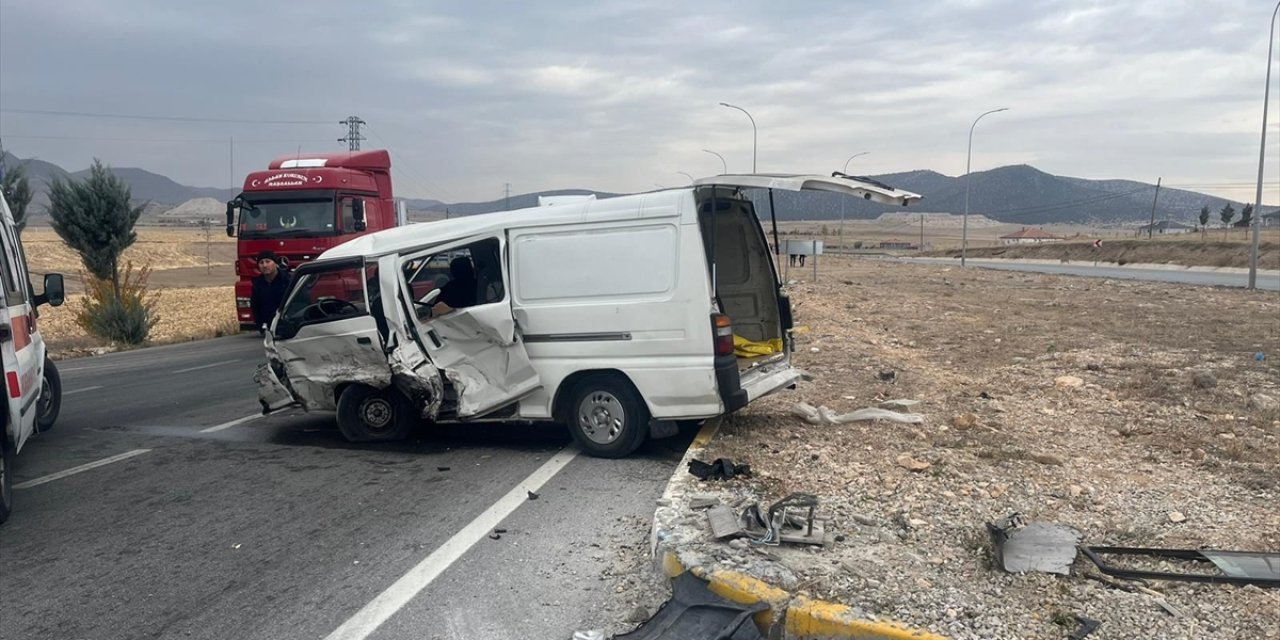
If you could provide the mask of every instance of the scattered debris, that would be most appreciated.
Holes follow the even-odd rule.
[[[536,493],[532,491],[527,491],[528,496],[528,500],[536,500],[539,498],[539,494]]]
[[[696,459],[691,459],[688,465],[691,474],[703,481],[710,480],[720,481],[733,479],[738,476],[747,477],[751,476],[750,466],[746,464],[736,465],[730,460],[725,458],[719,458],[709,464]]]
[[[1280,552],[1256,552],[1088,546],[1081,546],[1080,550],[1104,573],[1113,576],[1131,579],[1153,579],[1263,586],[1280,588]],[[1103,561],[1101,555],[1116,555],[1174,559],[1212,563],[1222,574],[1182,573],[1128,569],[1108,564]]]
[[[997,564],[1007,572],[1020,573],[1035,571],[1068,575],[1077,554],[1076,547],[1081,537],[1080,532],[1070,527],[1058,524],[1037,522],[1027,523],[1020,514],[1015,513],[995,523],[988,523],[988,529],[992,536]]]
[[[1170,522],[1175,523],[1181,523],[1187,520],[1185,515],[1179,511],[1175,510],[1169,512],[1167,517]]]
[[[495,531],[489,534],[488,537],[493,540],[497,540],[501,538],[501,535]]]
[[[767,517],[761,515],[758,505],[752,503],[744,512],[740,519],[749,534],[757,531],[760,526],[764,528],[763,532],[755,536],[754,543],[775,546],[783,542],[822,545],[825,541],[825,533],[822,526],[815,522],[814,514],[818,501],[816,495],[803,493],[794,493],[770,505]],[[807,509],[807,517],[800,519],[787,513],[792,508]],[[794,532],[803,527],[803,533]]]
[[[452,467],[446,466],[437,466],[437,471],[443,472],[450,471]]]
[[[927,469],[932,466],[930,462],[918,460],[907,454],[902,454],[896,459],[896,463],[903,468],[913,472],[919,472]]]
[[[1102,623],[1098,621],[1076,615],[1074,619],[1079,623],[1079,627],[1069,636],[1069,640],[1083,640],[1099,628]]]
[[[718,496],[707,494],[696,494],[690,496],[688,504],[689,508],[694,510],[712,507],[720,504],[720,500]]]
[[[746,534],[739,522],[739,519],[729,507],[720,505],[711,508],[708,512],[708,520],[711,527],[713,536],[717,539],[735,538]]]
[[[877,377],[880,381],[890,383],[894,383],[896,380],[896,371],[890,370],[883,370],[878,373]]]
[[[924,423],[924,416],[917,414],[902,413],[880,408],[864,408],[846,414],[836,415],[832,410],[825,406],[814,407],[806,403],[801,402],[793,405],[791,413],[801,418],[810,425],[838,425],[852,422],[882,420],[893,422],[911,424]]]
[[[672,579],[672,598],[662,605],[656,613],[632,632],[615,636],[615,640],[686,640],[702,638],[729,640],[765,640],[752,621],[752,615],[769,610],[769,605],[763,602],[747,605],[734,603],[715,594],[709,590],[707,583],[686,572]]]
[[[606,640],[605,631],[602,629],[594,629],[590,630],[584,630],[576,631],[570,640]]]
[[[507,533],[508,530],[504,528],[496,528],[492,531],[497,534],[503,534]]]
[[[903,411],[919,405],[922,401],[914,399],[892,399],[880,403],[879,408],[895,411]]]

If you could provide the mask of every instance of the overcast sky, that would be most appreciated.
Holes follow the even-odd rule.
[[[732,172],[752,169],[752,125],[745,114],[718,105],[722,100],[748,109],[759,126],[758,170],[830,173],[857,152],[850,173],[875,174],[920,169],[963,175],[969,125],[986,109],[1011,108],[979,123],[974,139],[973,169],[1023,163],[1060,175],[1156,181],[1243,200],[1254,198],[1271,3],[1257,0],[928,0],[809,2],[600,0],[596,2],[446,3],[419,1],[191,2],[106,0],[0,0],[0,114],[0,140],[9,151],[80,170],[95,157],[115,166],[140,166],[191,185],[225,187],[286,152],[343,149],[339,120],[354,113],[368,122],[365,146],[391,149],[398,195],[455,201],[499,199],[507,182],[514,193],[575,187],[624,192],[688,183],[681,171],[701,177],[721,172],[720,160],[701,149],[721,152]],[[271,124],[40,116],[11,110],[70,111],[218,119],[319,121],[325,124]],[[1266,201],[1280,200],[1280,147],[1273,116]],[[228,138],[234,138],[234,165],[229,167]]]

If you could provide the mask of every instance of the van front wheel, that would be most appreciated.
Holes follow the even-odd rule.
[[[59,416],[62,398],[62,387],[59,373],[54,362],[46,358],[44,365],[44,373],[38,407],[38,416],[36,426],[36,431],[42,433],[51,429]]]
[[[339,429],[345,438],[353,442],[376,442],[402,440],[409,435],[416,421],[410,402],[396,388],[378,389],[364,385],[352,384],[342,391],[337,404],[337,421]]]
[[[647,408],[638,394],[630,384],[614,376],[592,376],[576,385],[566,412],[570,431],[574,439],[584,452],[595,457],[614,458],[624,457],[635,451],[644,441],[647,435],[649,414]]]

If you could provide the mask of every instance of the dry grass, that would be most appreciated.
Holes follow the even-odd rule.
[[[190,341],[233,334],[240,330],[235,314],[233,287],[228,287],[182,288],[161,289],[157,309],[160,319],[150,334],[149,344],[161,344]],[[72,295],[61,308],[41,308],[40,327],[54,358],[63,358],[83,355],[105,345],[85,332],[75,321],[75,313],[82,303],[83,295]]]
[[[124,259],[140,266],[147,265],[155,271],[187,267],[202,267],[206,265],[206,245],[204,231],[196,229],[148,228],[138,228],[138,241],[125,252]],[[50,272],[75,273],[83,269],[78,255],[48,227],[33,227],[23,231],[22,240],[30,268],[35,275]],[[235,252],[235,239],[227,237],[216,227],[209,235],[208,260],[211,266],[227,269],[233,264]]]

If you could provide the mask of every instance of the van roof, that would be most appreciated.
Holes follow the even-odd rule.
[[[693,186],[607,198],[476,215],[392,228],[356,238],[326,251],[320,258],[325,260],[360,256],[377,257],[433,244],[444,243],[477,235],[497,233],[512,227],[529,227],[615,220],[668,218],[680,215],[679,203],[697,187],[716,186],[740,188],[766,188],[792,191],[813,190],[837,192],[886,204],[906,205],[923,197],[917,194],[896,189],[878,182],[840,174],[833,176],[790,174],[738,174],[715,176],[696,180]]]

